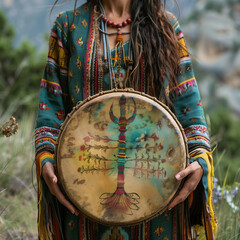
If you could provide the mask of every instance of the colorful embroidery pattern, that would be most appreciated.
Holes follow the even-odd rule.
[[[78,10],[74,10],[70,12],[73,13],[75,17],[79,15],[80,14],[82,13]]]
[[[73,24],[71,24],[70,28],[70,32],[71,32],[76,29],[76,26]]]
[[[35,133],[35,141],[36,155],[36,159],[37,173],[40,175],[42,165],[45,161],[47,159],[53,159],[53,154],[55,146],[55,142],[59,132],[59,130],[57,129],[52,128],[48,127],[39,127],[41,128],[36,128]]]
[[[85,27],[83,28],[86,28],[88,24],[87,23],[85,19],[82,21],[79,22]]]
[[[154,232],[159,238],[161,235],[164,231],[164,229],[160,226],[158,227],[157,228]]]
[[[178,95],[180,95],[185,91],[190,89],[191,91],[195,85],[196,87],[196,79],[194,78],[187,80],[179,84],[175,90],[175,94]]]
[[[57,34],[53,29],[50,36],[49,46],[48,59],[54,63],[52,64],[59,65],[62,71],[63,69],[67,70],[68,64],[68,60],[65,47],[64,47],[61,39],[59,38],[58,38]]]
[[[208,132],[206,127],[202,125],[193,125],[184,129],[184,131],[188,141],[188,144],[194,145],[199,144],[197,145],[208,150],[208,152],[210,148],[209,143],[210,140],[209,139]],[[197,149],[195,146],[195,151],[197,151]],[[193,146],[190,147],[193,148]],[[202,145],[199,145],[200,144]]]
[[[84,45],[83,44],[82,37],[78,38],[79,39],[75,42],[80,46]]]
[[[74,90],[76,94],[78,94],[80,90],[78,86],[78,82],[75,86]]]
[[[198,106],[203,107],[202,105],[202,101],[200,100],[197,104]]]
[[[63,23],[63,27],[66,28],[68,28],[68,22],[64,22],[66,23]]]
[[[54,93],[56,96],[57,94],[57,96],[62,94],[61,86],[58,83],[49,81],[45,79],[42,79],[41,83],[41,87],[44,88],[46,88],[50,93]]]
[[[48,105],[41,102],[40,104],[39,102],[39,109],[42,110],[47,111],[45,110],[49,110],[51,109],[47,106]]]
[[[190,111],[190,107],[185,107],[182,109],[182,113],[185,114]]]
[[[78,69],[81,70],[81,64],[80,57],[78,57],[76,62],[75,63]]]
[[[72,71],[68,71],[68,77],[70,80],[73,76],[73,75]]]
[[[179,75],[182,75],[187,73],[191,71],[192,71],[192,65],[189,63],[185,63],[187,64],[182,65],[184,64],[179,65],[178,72]]]
[[[65,116],[64,110],[60,109],[62,110],[60,110],[54,114],[58,116],[56,117],[60,120],[63,120]]]

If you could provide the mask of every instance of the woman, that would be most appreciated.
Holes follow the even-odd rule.
[[[52,29],[50,37],[48,59],[41,84],[39,110],[35,135],[36,143],[36,158],[38,181],[38,227],[40,239],[166,239],[188,239],[191,233],[201,239],[213,239],[213,235],[216,230],[216,224],[211,199],[213,169],[207,129],[196,82],[182,32],[176,19],[171,13],[166,12],[160,0],[97,0],[88,2],[73,11],[69,11],[59,14]],[[65,117],[78,102],[103,90],[107,90],[114,87],[122,88],[132,87],[136,90],[145,92],[156,97],[171,108],[184,128],[188,143],[190,157],[190,164],[187,168],[176,175],[176,179],[180,181],[186,177],[185,185],[168,207],[168,211],[146,223],[132,227],[112,228],[95,223],[84,217],[63,194],[58,185],[58,179],[54,171],[54,149],[60,126]],[[179,209],[188,203],[184,199],[190,199],[191,227],[186,215],[181,218]]]

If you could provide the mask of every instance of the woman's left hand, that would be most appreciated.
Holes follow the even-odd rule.
[[[182,188],[178,194],[170,204],[168,207],[168,210],[170,210],[174,207],[181,202],[183,202],[189,195],[189,194],[195,190],[203,175],[203,170],[199,163],[196,161],[192,163],[186,168],[186,169],[176,174],[175,178],[179,181],[187,177],[187,179],[184,184]]]

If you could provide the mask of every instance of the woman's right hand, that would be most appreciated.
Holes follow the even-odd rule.
[[[57,183],[57,178],[55,174],[53,164],[49,162],[47,162],[43,165],[42,170],[42,175],[52,195],[54,195],[62,205],[64,205],[69,211],[78,216],[79,212],[78,211],[65,197],[61,191]]]

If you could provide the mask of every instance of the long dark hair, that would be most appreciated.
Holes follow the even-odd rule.
[[[131,29],[131,40],[134,62],[133,70],[131,76],[134,89],[139,89],[139,60],[141,56],[143,56],[145,67],[146,78],[150,80],[151,86],[154,94],[158,99],[162,90],[165,78],[167,77],[170,91],[177,85],[176,75],[177,76],[179,60],[180,60],[179,51],[180,46],[170,21],[165,10],[166,0],[142,0],[132,0],[131,13],[132,22]],[[54,4],[51,10],[50,14],[55,6],[59,0],[55,0]],[[75,0],[74,9],[75,11],[78,0]],[[178,1],[174,0],[176,4],[179,10]]]
[[[177,38],[165,10],[165,0],[163,5],[162,0],[132,0],[131,15],[133,20],[132,25],[131,34],[133,50],[134,60],[139,59],[142,51],[144,57],[146,74],[148,78],[151,82],[155,97],[159,98],[160,93],[164,83],[164,79],[167,78],[169,83],[169,90],[173,89],[176,85],[176,79],[180,57],[179,56],[179,46]],[[137,75],[138,71],[133,71],[133,81],[136,85],[134,86],[137,87],[139,83]],[[134,62],[136,69],[138,68],[138,62]]]

